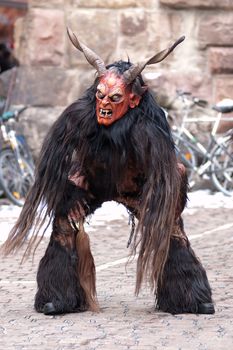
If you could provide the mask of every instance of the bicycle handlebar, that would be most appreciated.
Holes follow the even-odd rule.
[[[208,105],[208,101],[204,100],[205,99],[200,99],[196,97],[193,97],[192,99],[195,104],[201,107],[206,107]]]
[[[0,114],[0,121],[5,122],[11,119],[17,119],[22,112],[29,107],[27,106],[25,106],[17,110],[13,111],[8,111],[4,112],[1,116]]]
[[[192,94],[191,93],[186,91],[178,90],[176,90],[176,94],[179,96],[183,96],[188,95],[188,96]]]
[[[190,92],[179,90],[176,91],[178,97],[182,98],[184,102],[186,100],[193,102],[194,104],[204,108],[205,107],[208,105],[208,101],[207,101],[203,99],[199,99],[198,97],[192,96],[192,94]]]

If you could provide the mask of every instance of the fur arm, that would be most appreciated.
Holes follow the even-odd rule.
[[[63,196],[69,196],[69,191],[65,193],[70,184],[68,177],[72,162],[72,157],[74,152],[80,144],[81,134],[80,130],[84,129],[79,127],[83,120],[92,118],[93,114],[93,100],[90,104],[88,94],[80,100],[74,103],[66,109],[54,124],[46,137],[41,150],[35,176],[35,181],[28,195],[20,215],[8,238],[3,247],[3,251],[6,255],[20,248],[23,244],[30,233],[32,233],[26,252],[30,253],[32,246],[36,247],[39,231],[45,222],[47,217],[51,220],[65,198]],[[79,192],[75,191],[76,195],[82,197],[84,193]],[[39,241],[43,238],[43,232]]]

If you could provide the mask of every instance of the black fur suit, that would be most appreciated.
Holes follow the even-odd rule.
[[[37,277],[38,289],[35,299],[35,309],[46,314],[53,314],[88,310],[98,310],[95,288],[95,268],[88,237],[84,230],[83,225],[86,216],[92,213],[106,201],[113,200],[125,205],[138,220],[138,225],[132,243],[139,252],[137,267],[136,294],[138,293],[144,276],[149,279],[156,295],[157,309],[172,313],[214,313],[214,308],[211,297],[211,291],[204,268],[196,257],[185,234],[181,217],[186,201],[187,187],[184,169],[177,164],[174,146],[167,121],[162,110],[157,104],[149,91],[143,91],[139,105],[127,111],[124,116],[108,127],[98,124],[96,116],[96,90],[99,79],[98,77],[92,87],[87,90],[83,97],[67,108],[53,126],[43,144],[37,169],[35,183],[30,192],[18,221],[5,245],[5,251],[8,253],[21,246],[34,224],[34,233],[29,242],[27,253],[37,244],[38,231],[47,215],[53,219],[53,229],[49,245],[40,263]],[[128,70],[132,63],[120,61],[106,68],[112,69],[119,75]],[[137,75],[137,87],[144,86],[141,75]],[[130,89],[136,89],[132,84]]]

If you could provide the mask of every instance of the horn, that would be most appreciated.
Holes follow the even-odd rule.
[[[99,76],[103,75],[106,71],[106,68],[103,60],[94,52],[78,40],[75,34],[68,28],[67,29],[67,33],[69,37],[69,38],[74,46],[83,53],[87,60],[97,71]]]
[[[141,62],[131,66],[128,70],[124,72],[123,76],[125,81],[127,85],[129,84],[142,72],[146,65],[154,64],[160,62],[166,58],[175,48],[176,46],[182,42],[185,38],[185,36],[182,36],[170,47],[158,53],[151,58],[146,60],[145,62]]]

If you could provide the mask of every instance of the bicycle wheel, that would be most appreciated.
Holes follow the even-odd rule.
[[[223,193],[228,196],[233,196],[233,140],[229,139],[220,145],[216,147],[213,153],[211,169],[212,173],[212,180],[217,189]]]
[[[193,178],[193,176],[195,172],[196,162],[196,158],[194,152],[190,146],[188,145],[186,141],[177,135],[173,134],[176,146],[177,156],[178,162],[182,163],[185,166],[187,174],[188,179],[189,183]]]
[[[33,170],[28,162],[22,157],[22,162],[21,171],[19,165],[14,152],[10,149],[4,149],[0,154],[0,182],[3,189],[7,198],[13,203],[21,207],[24,204],[25,198],[34,180]]]

